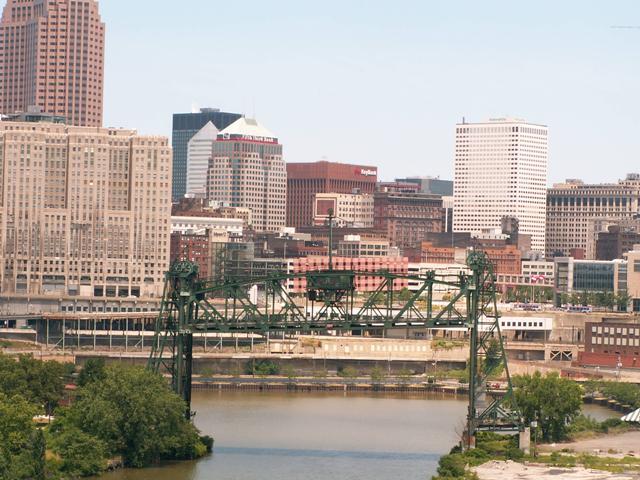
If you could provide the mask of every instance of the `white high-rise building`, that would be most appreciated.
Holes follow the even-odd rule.
[[[216,140],[219,132],[212,122],[208,121],[189,141],[187,151],[186,195],[195,197],[204,198],[206,194],[207,173],[213,150],[213,144]]]
[[[278,138],[254,119],[242,117],[217,134],[217,140],[213,144],[213,152],[209,167],[207,181],[207,199],[225,206],[250,209],[252,226],[257,232],[280,232],[285,226],[287,186],[287,176],[285,164],[282,155],[282,145],[278,143]]]
[[[548,130],[546,126],[528,123],[521,119],[501,118],[482,123],[460,123],[456,127],[453,228],[454,232],[466,232],[479,233],[483,228],[501,228],[501,217],[512,216],[519,218],[519,233],[531,235],[532,250],[545,252],[546,193],[548,154]]]

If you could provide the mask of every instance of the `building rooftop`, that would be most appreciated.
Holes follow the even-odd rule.
[[[217,135],[219,131],[213,123],[209,121],[193,136],[189,142],[196,140],[211,139],[215,140]]]
[[[254,119],[245,117],[241,117],[219,133],[225,138],[242,137],[252,140],[277,140],[277,137]]]
[[[48,122],[66,124],[66,119],[64,116],[51,114],[43,111],[39,106],[29,106],[25,112],[17,112],[13,114],[0,115],[0,121],[29,122]]]

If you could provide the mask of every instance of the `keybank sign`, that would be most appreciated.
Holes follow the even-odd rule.
[[[376,170],[368,169],[360,169],[359,172],[361,175],[366,176],[375,176],[377,175],[377,171]]]

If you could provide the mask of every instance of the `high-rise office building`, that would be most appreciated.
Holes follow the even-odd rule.
[[[206,181],[209,164],[213,151],[213,145],[217,138],[218,130],[211,121],[209,122],[188,141],[187,157],[186,195],[191,197],[204,198],[206,195]]]
[[[207,187],[207,199],[223,206],[246,208],[251,210],[252,227],[258,232],[279,232],[285,225],[287,177],[284,161],[282,157],[282,147],[275,136],[254,119],[242,117],[220,132],[213,146],[213,153],[208,172]]]
[[[517,119],[493,119],[483,123],[462,123],[456,125],[453,231],[479,233],[485,228],[501,228],[501,219],[506,216],[518,218],[520,233],[531,235],[532,250],[545,251],[545,214],[546,202],[548,131],[546,126],[533,124]]]
[[[211,122],[219,131],[224,129],[240,118],[242,114],[224,112],[214,108],[202,108],[198,113],[178,113],[173,115],[172,137],[173,161],[172,200],[176,202],[183,198],[186,193],[187,177],[187,166],[188,144],[192,137],[202,129],[207,123]]]
[[[606,231],[609,225],[632,220],[640,214],[640,175],[630,174],[616,184],[586,184],[576,179],[571,179],[561,184],[555,184],[547,192],[546,246],[547,256],[570,256],[573,252],[580,251],[588,259],[595,259],[597,234],[602,231]]]
[[[166,137],[138,136],[134,130],[77,127],[48,123],[8,122],[0,122],[0,212],[0,303],[28,297],[34,302],[39,298],[55,304],[66,299],[91,299],[94,305],[136,297],[157,298],[162,295],[163,276],[168,266],[170,234],[170,215],[171,151]]]
[[[65,117],[69,125],[98,126],[102,125],[105,27],[100,18],[97,0],[8,0],[4,8],[0,25],[0,114],[12,114],[19,111],[25,111],[34,106],[49,114]]]
[[[324,161],[319,162],[297,163],[287,163],[287,226],[299,228],[314,225],[314,211],[315,195],[319,193],[344,193],[349,194],[353,193],[374,194],[377,177],[377,167],[346,164]]]

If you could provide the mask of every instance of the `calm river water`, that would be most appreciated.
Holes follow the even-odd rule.
[[[292,393],[214,392],[194,392],[193,407],[196,412],[196,423],[202,432],[215,437],[214,455],[196,462],[186,462],[139,470],[123,470],[102,476],[99,480],[291,480],[304,479],[385,480],[399,478],[406,480],[425,480],[435,473],[438,459],[458,441],[466,413],[465,397],[376,395]],[[610,412],[602,407],[587,406],[588,414],[601,419],[610,416]]]

